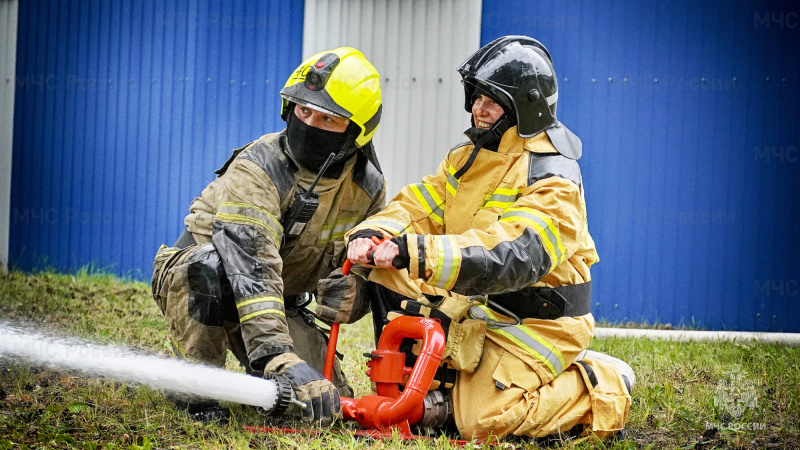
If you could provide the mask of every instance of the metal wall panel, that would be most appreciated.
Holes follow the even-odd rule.
[[[387,180],[387,194],[391,197],[404,185],[434,171],[452,146],[466,139],[461,133],[469,127],[469,116],[463,109],[463,90],[456,68],[479,47],[481,2],[477,0],[306,0],[303,45],[303,57],[341,46],[350,46],[360,49],[382,74],[383,115],[374,143]]]
[[[552,50],[561,85],[559,118],[585,140],[583,167],[592,230],[602,261],[594,268],[596,316],[613,321],[643,321],[697,325],[715,329],[799,331],[800,265],[794,255],[800,247],[798,102],[800,32],[797,3],[786,1],[634,1],[587,2],[459,1],[307,1],[305,24],[302,2],[199,1],[143,2],[29,0],[20,3],[15,94],[9,261],[25,269],[47,264],[66,271],[91,263],[146,279],[156,246],[175,240],[188,206],[232,149],[281,126],[278,89],[303,55],[342,44],[361,48],[383,74],[386,111],[375,142],[388,177],[390,192],[432,170],[468,123],[455,67],[479,45],[501,35],[519,33],[537,37]]]
[[[0,0],[0,272],[5,272],[7,268],[8,257],[11,175],[14,103],[14,86],[16,55],[18,0]]]
[[[301,62],[302,1],[229,1],[195,0],[123,2],[108,0],[28,0],[20,4],[12,196],[10,262],[24,269],[46,265],[69,271],[90,263],[142,279],[150,276],[153,255],[161,243],[172,244],[179,234],[190,202],[214,176],[213,170],[223,164],[233,149],[282,127],[278,92],[287,76]]]
[[[482,44],[506,34],[525,34],[537,38],[551,50],[560,82],[559,118],[584,140],[584,156],[581,160],[589,212],[589,224],[602,261],[592,269],[596,317],[615,322],[642,321],[701,326],[713,329],[799,331],[800,299],[800,173],[798,97],[800,32],[798,3],[789,1],[712,0],[568,2],[545,0],[535,2],[486,0],[483,5]]]

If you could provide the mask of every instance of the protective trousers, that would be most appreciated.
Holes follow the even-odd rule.
[[[253,370],[250,366],[240,329],[239,318],[232,292],[217,252],[212,244],[192,245],[182,249],[163,246],[155,257],[152,287],[155,301],[168,323],[173,351],[177,357],[222,367],[224,366],[228,348],[249,373]],[[327,342],[322,333],[308,325],[295,308],[286,308],[286,318],[295,353],[317,371],[322,372],[324,364]],[[352,396],[352,392],[337,360],[335,361],[333,382],[342,396]]]
[[[619,371],[613,364],[589,359],[574,364],[577,355],[589,346],[595,327],[592,314],[577,317],[564,317],[554,320],[524,319],[518,324],[486,326],[484,333],[475,333],[474,319],[462,320],[459,325],[450,325],[444,362],[459,370],[452,392],[455,422],[462,437],[484,439],[492,437],[500,439],[512,435],[538,438],[571,431],[582,426],[582,434],[605,438],[624,428],[631,400]],[[408,298],[423,302],[428,301],[422,294],[445,296],[438,305],[451,317],[468,298],[461,296],[447,298],[447,292],[410,279],[404,271],[375,269],[370,276],[370,280]],[[507,317],[494,313],[492,318],[505,322]]]
[[[544,385],[527,365],[492,340],[486,339],[481,361],[473,373],[460,372],[452,392],[455,420],[461,435],[467,438],[489,439],[493,436],[501,439],[509,435],[533,437],[545,437],[572,431],[577,426],[582,426],[584,435],[593,434],[602,440],[616,433],[624,427],[631,401],[618,371],[612,364],[590,359],[569,365],[566,370]]]

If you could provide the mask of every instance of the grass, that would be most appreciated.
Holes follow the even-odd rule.
[[[673,343],[641,339],[613,339],[595,340],[590,347],[619,357],[631,363],[638,376],[625,440],[605,443],[590,440],[565,446],[618,449],[637,448],[669,449],[678,448],[800,448],[800,349],[752,343]],[[117,448],[137,449],[160,448],[451,448],[447,440],[403,442],[395,439],[377,442],[352,437],[352,424],[339,424],[318,434],[255,435],[242,430],[244,425],[264,425],[262,418],[247,406],[229,405],[234,413],[231,423],[224,426],[195,424],[173,408],[161,393],[144,386],[131,386],[112,381],[86,378],[78,375],[0,363],[0,448]],[[31,275],[15,272],[0,276],[0,318],[5,322],[20,323],[102,343],[118,343],[147,349],[154,353],[166,354],[167,326],[150,296],[149,285],[120,279],[89,269],[70,275],[45,272]],[[369,392],[369,381],[363,373],[363,353],[371,348],[370,320],[365,319],[357,324],[342,326],[339,345],[345,354],[345,370],[359,397]],[[736,392],[749,393],[755,401],[739,411],[719,400],[736,400]],[[238,369],[231,358],[229,369]]]

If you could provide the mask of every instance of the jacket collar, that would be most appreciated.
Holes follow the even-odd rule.
[[[517,127],[513,126],[504,133],[498,148],[498,153],[505,154],[518,154],[524,151],[529,151],[535,153],[558,153],[549,138],[546,132],[542,132],[529,138],[521,138],[517,133]]]

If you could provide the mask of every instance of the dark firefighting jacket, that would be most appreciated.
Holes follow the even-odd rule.
[[[185,219],[185,226],[199,244],[212,242],[219,254],[235,300],[245,344],[251,362],[263,360],[269,356],[293,350],[285,316],[286,305],[284,299],[308,292],[315,292],[318,280],[326,277],[343,263],[345,246],[342,238],[348,230],[383,207],[385,200],[384,176],[361,152],[349,160],[338,179],[322,178],[315,189],[319,194],[320,205],[313,217],[297,238],[285,238],[282,222],[294,199],[297,189],[307,190],[317,175],[293,162],[287,147],[285,133],[268,134],[236,151],[223,168],[217,171],[218,176],[190,206],[190,213]]]

